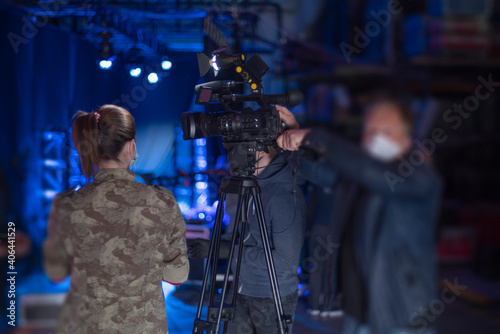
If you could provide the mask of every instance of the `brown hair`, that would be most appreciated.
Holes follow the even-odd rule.
[[[120,162],[119,155],[127,141],[135,139],[136,133],[134,118],[126,109],[113,105],[103,105],[94,112],[89,113],[82,111],[78,111],[74,116],[75,119],[72,128],[72,137],[73,143],[80,156],[83,173],[89,179],[95,175],[98,169],[99,162],[103,161],[112,160]]]
[[[367,107],[365,114],[365,120],[373,111],[382,107],[391,108],[397,112],[401,120],[407,131],[408,135],[412,135],[414,128],[414,121],[415,117],[413,112],[404,104],[396,100],[386,99],[382,99],[374,102]]]

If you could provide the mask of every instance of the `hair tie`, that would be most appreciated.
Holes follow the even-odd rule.
[[[100,114],[98,112],[94,112],[96,116],[97,123],[98,123],[100,118]]]

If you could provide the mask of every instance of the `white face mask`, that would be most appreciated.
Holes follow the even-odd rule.
[[[366,148],[369,155],[378,160],[384,162],[389,162],[395,159],[400,155],[402,151],[402,147],[398,144],[392,141],[385,136],[381,134],[376,134],[373,138],[368,144]]]
[[[139,154],[138,156],[136,145],[134,141],[134,147],[135,151],[134,158],[130,161],[129,168],[130,168],[135,165],[135,164],[137,161],[139,157]]]

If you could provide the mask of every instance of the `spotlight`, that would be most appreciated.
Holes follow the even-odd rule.
[[[149,74],[147,78],[148,78],[148,82],[151,84],[154,84],[158,82],[159,78],[157,74],[158,73],[153,72]]]
[[[99,61],[99,67],[104,70],[108,70],[112,67],[113,63],[113,62],[116,58],[116,56],[113,56],[107,59],[103,59]]]
[[[161,66],[163,70],[167,70],[171,69],[172,65],[172,62],[169,60],[164,60],[161,62]]]
[[[130,69],[129,73],[131,77],[139,77],[142,71],[140,67],[134,67]]]
[[[112,61],[106,60],[101,60],[99,63],[100,68],[104,70],[107,70],[111,68],[112,66]]]

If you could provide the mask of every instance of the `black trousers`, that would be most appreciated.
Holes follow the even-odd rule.
[[[234,319],[228,323],[228,333],[235,334],[276,334],[278,329],[276,320],[277,316],[274,307],[274,302],[272,298],[260,298],[247,296],[238,294],[236,298],[235,315]],[[284,312],[292,317],[292,324],[289,324],[289,333],[291,334],[295,311],[298,299],[298,291],[281,298]]]

